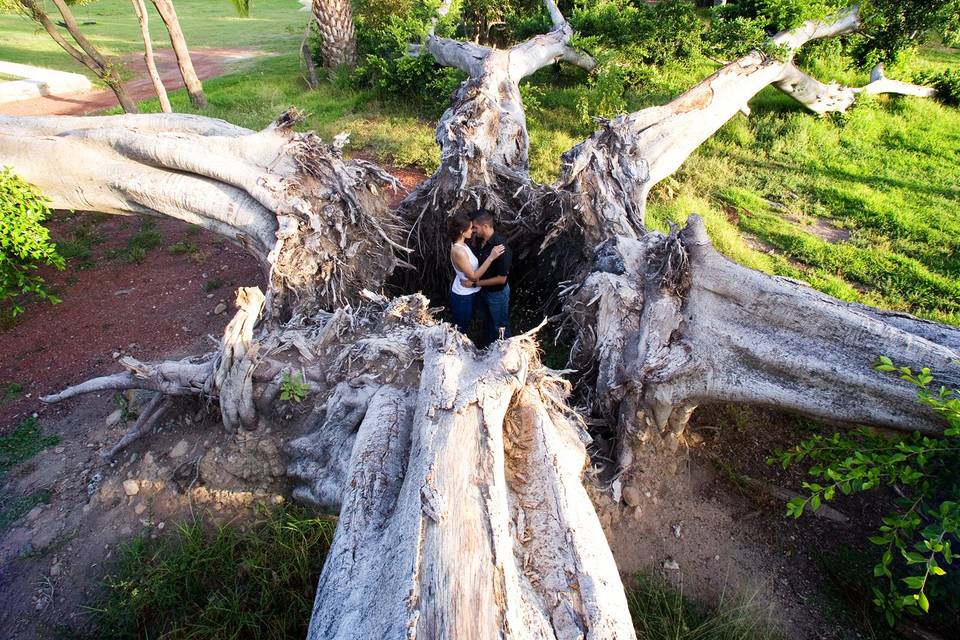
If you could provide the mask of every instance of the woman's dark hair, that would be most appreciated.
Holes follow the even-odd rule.
[[[452,215],[448,217],[447,226],[447,234],[450,241],[452,243],[456,242],[466,229],[468,229],[471,225],[471,220],[465,213],[461,212]]]

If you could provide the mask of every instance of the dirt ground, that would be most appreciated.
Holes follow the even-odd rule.
[[[17,468],[3,482],[5,495],[25,496],[47,489],[51,501],[30,511],[0,535],[0,629],[4,638],[45,638],[85,629],[85,609],[115,557],[117,545],[137,534],[158,535],[197,514],[214,521],[246,522],[257,503],[286,500],[284,440],[300,435],[278,425],[270,430],[230,434],[200,405],[186,402],[157,429],[110,462],[97,453],[117,440],[126,428],[110,394],[94,395],[47,407],[37,397],[118,369],[115,359],[126,353],[142,360],[172,359],[210,350],[229,319],[232,293],[237,286],[264,284],[255,262],[234,245],[171,220],[157,222],[164,246],[150,251],[140,265],[107,256],[125,245],[141,224],[136,219],[62,213],[51,226],[54,239],[68,240],[84,225],[99,239],[85,269],[46,273],[63,302],[56,306],[31,304],[21,322],[0,332],[0,390],[13,382],[23,385],[22,392],[0,405],[0,433],[8,433],[26,417],[36,414],[45,434],[57,434],[62,441]],[[857,538],[849,526],[815,518],[786,521],[782,502],[730,481],[742,474],[783,486],[799,486],[799,478],[763,464],[772,450],[797,440],[795,424],[779,415],[755,412],[745,417],[729,408],[700,410],[693,424],[695,447],[650,463],[646,476],[653,479],[635,507],[615,508],[607,497],[597,498],[598,510],[624,577],[641,570],[661,573],[695,598],[710,604],[744,596],[762,604],[789,639],[859,637],[828,617],[822,594],[826,581],[818,560]],[[409,189],[424,177],[421,172],[392,169]],[[841,503],[851,516],[874,518],[867,506]],[[193,249],[175,254],[169,248],[180,241]]]
[[[0,104],[0,115],[84,115],[117,106],[116,95],[108,89],[100,89],[86,92],[46,96],[32,99]],[[229,64],[263,54],[258,50],[239,48],[232,49],[220,48],[191,48],[191,58],[197,75],[203,80],[224,74]],[[123,84],[134,101],[154,98],[155,94],[142,54],[132,53],[121,57],[122,65],[131,78]],[[172,92],[184,86],[172,49],[156,49],[155,54],[156,66],[167,91]]]

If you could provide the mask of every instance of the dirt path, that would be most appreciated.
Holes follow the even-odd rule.
[[[7,103],[0,105],[0,115],[86,115],[116,106],[117,102],[114,93],[106,88],[87,92],[43,97]],[[231,49],[201,48],[191,50],[191,57],[196,71],[201,80],[223,75],[231,63],[264,54],[258,50],[241,48]],[[122,57],[121,62],[131,77],[124,85],[133,99],[138,101],[155,97],[153,86],[146,69],[142,54],[133,52]],[[184,86],[172,49],[157,49],[155,53],[157,67],[167,91],[174,91]]]

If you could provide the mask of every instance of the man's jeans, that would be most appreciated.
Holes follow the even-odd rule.
[[[486,290],[481,290],[479,299],[482,315],[484,322],[482,341],[478,346],[484,349],[498,339],[510,337],[509,310],[509,299],[510,289],[508,283],[502,290],[490,292]]]

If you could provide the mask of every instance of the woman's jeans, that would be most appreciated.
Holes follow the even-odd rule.
[[[479,292],[467,295],[460,295],[450,291],[450,307],[454,318],[454,322],[460,332],[466,333],[470,325],[473,315],[473,308]]]

